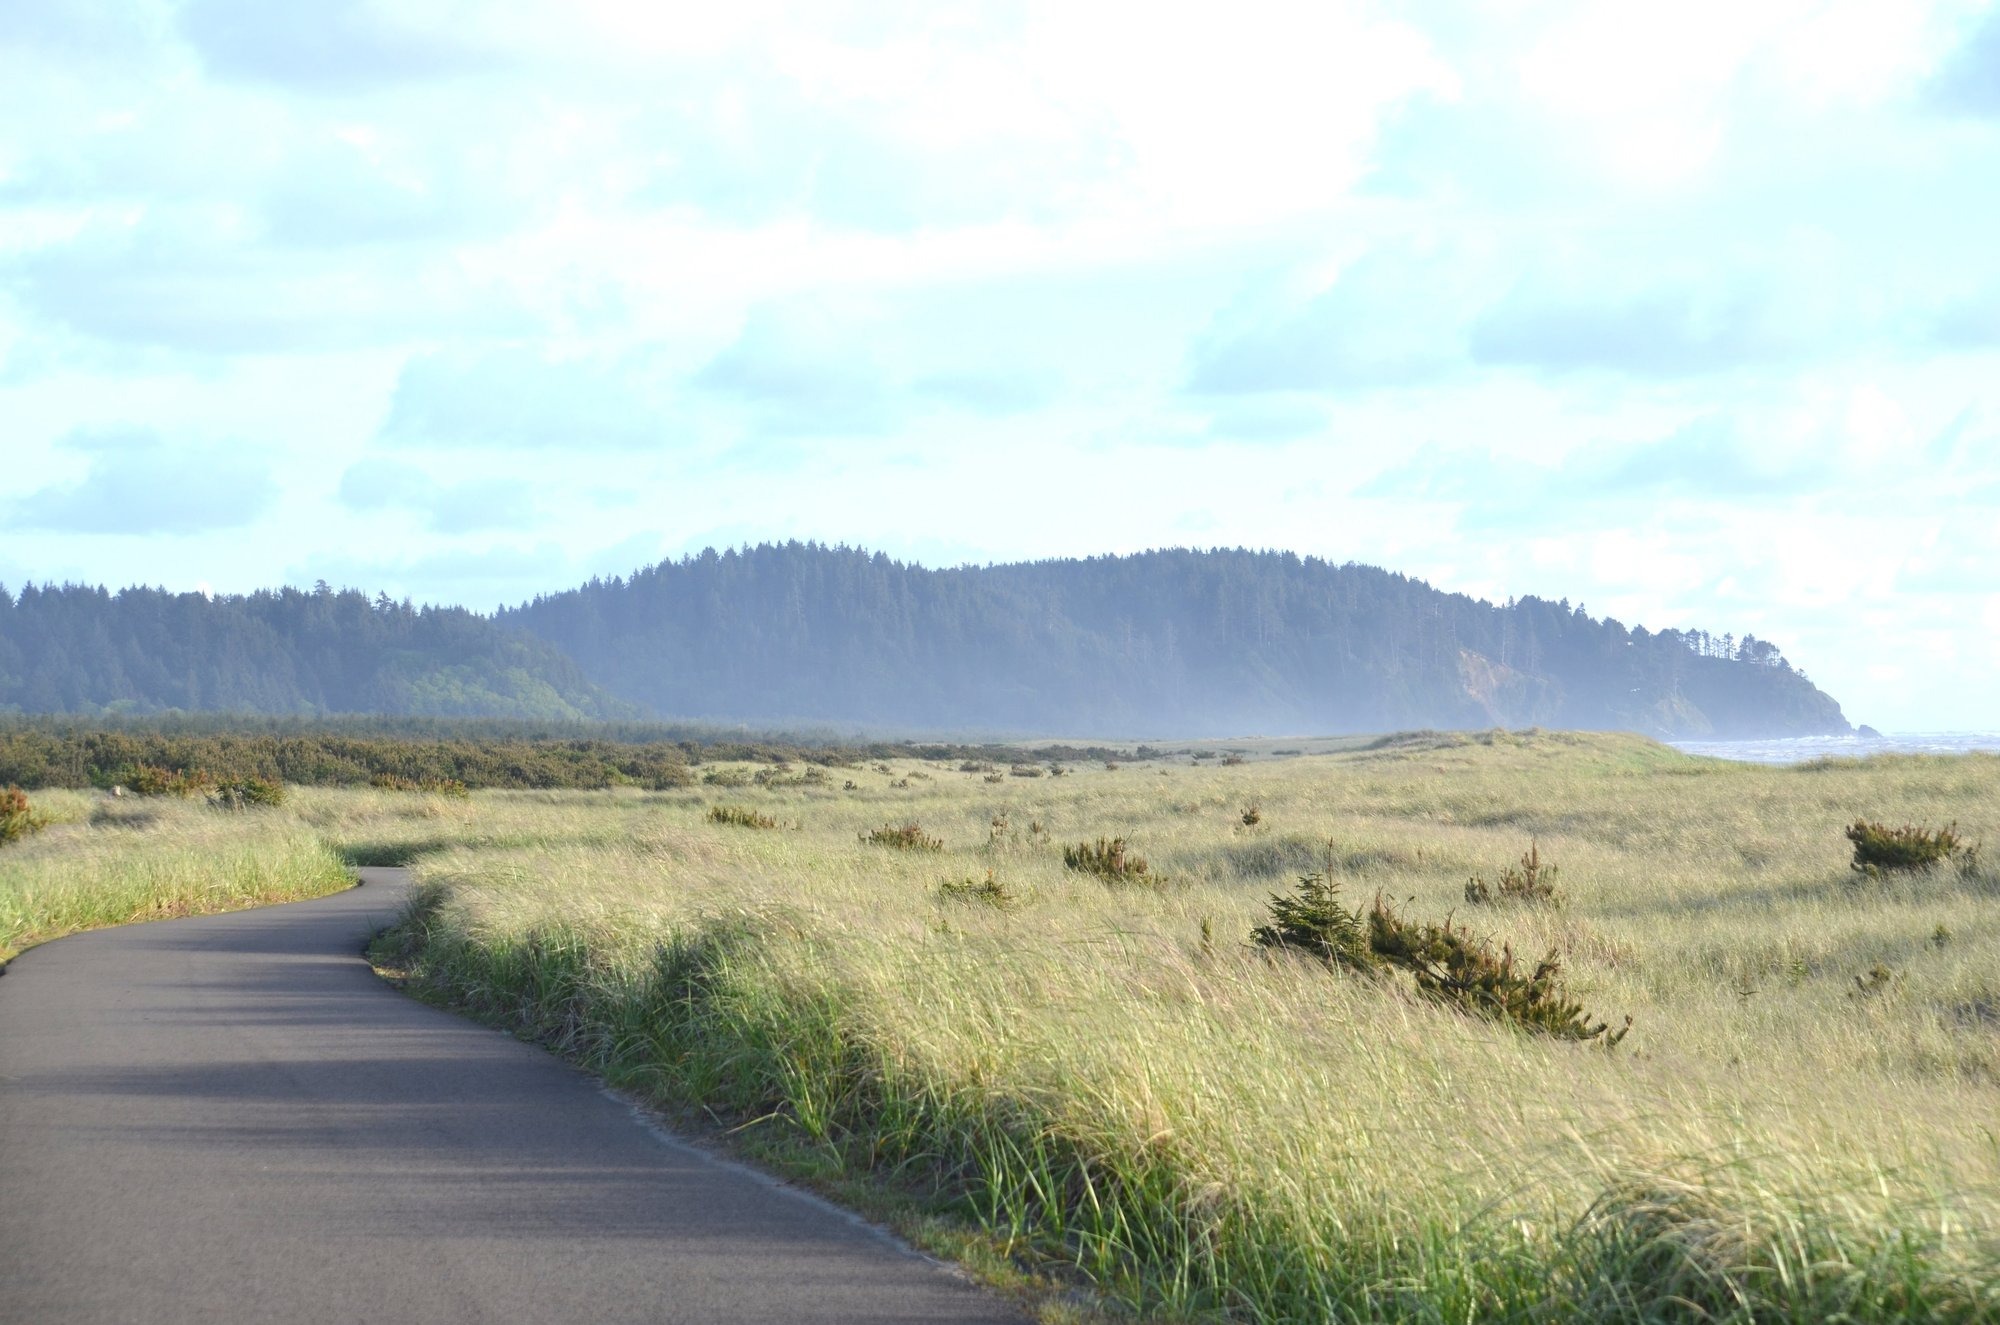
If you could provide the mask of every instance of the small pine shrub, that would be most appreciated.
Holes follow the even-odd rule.
[[[1369,915],[1369,945],[1378,957],[1413,974],[1418,991],[1427,998],[1465,1013],[1505,1022],[1529,1031],[1565,1040],[1587,1041],[1603,1037],[1607,1046],[1616,1044],[1630,1031],[1630,1017],[1618,1031],[1609,1033],[1606,1021],[1592,1024],[1579,1002],[1568,997],[1558,982],[1561,966],[1553,950],[1526,975],[1517,969],[1510,947],[1503,946],[1499,955],[1461,926],[1413,922],[1400,917],[1379,894]]]
[[[244,810],[258,808],[274,808],[283,805],[286,793],[283,784],[256,778],[247,778],[219,784],[208,793],[208,801],[212,807],[230,810]]]
[[[44,820],[33,810],[27,795],[19,788],[11,785],[0,791],[0,845],[22,839],[44,827]]]
[[[1069,869],[1090,874],[1110,883],[1146,882],[1149,868],[1145,859],[1129,851],[1125,839],[1121,837],[1108,839],[1101,837],[1093,844],[1087,842],[1064,848],[1064,862]]]
[[[1378,970],[1382,964],[1369,946],[1369,931],[1358,910],[1350,911],[1339,900],[1340,883],[1325,872],[1316,871],[1300,877],[1295,896],[1270,895],[1271,922],[1253,929],[1250,940],[1261,947],[1300,950],[1333,965],[1366,972]]]
[[[1496,953],[1462,926],[1413,922],[1400,915],[1378,894],[1367,916],[1341,905],[1338,882],[1325,872],[1303,875],[1294,896],[1271,895],[1271,922],[1252,929],[1251,940],[1262,947],[1301,950],[1333,967],[1373,974],[1395,969],[1410,973],[1421,996],[1463,1013],[1503,1022],[1533,1033],[1571,1041],[1601,1040],[1614,1046],[1630,1031],[1630,1018],[1614,1033],[1605,1021],[1593,1022],[1559,984],[1560,965],[1553,951],[1526,974],[1518,969],[1510,947]]]
[[[1261,823],[1262,817],[1260,807],[1254,804],[1247,807],[1241,812],[1240,819],[1243,827],[1254,827]]]
[[[1978,846],[1967,844],[1954,822],[1936,830],[1907,824],[1897,829],[1874,822],[1858,820],[1844,831],[1853,846],[1852,870],[1870,878],[1894,872],[1925,873],[1955,859],[1961,871],[1970,874],[1976,866]]]
[[[937,852],[942,851],[944,846],[942,839],[926,835],[917,823],[911,822],[899,826],[886,825],[862,835],[863,842],[904,850]]]
[[[958,771],[966,773],[988,773],[996,771],[996,767],[991,761],[983,760],[965,760],[958,767]]]
[[[998,784],[1002,783],[1006,780],[1006,776],[996,771],[985,775],[983,781],[989,784]]]
[[[851,792],[859,790],[859,785],[853,779],[846,779],[843,783],[843,791]]]
[[[1878,960],[1866,973],[1853,977],[1856,989],[1852,997],[1867,999],[1881,995],[1895,988],[1903,979],[1902,975]]]
[[[941,900],[984,904],[999,909],[1009,909],[1019,901],[1019,895],[999,881],[992,870],[988,870],[984,879],[947,880],[938,886],[938,895]]]
[[[1235,753],[1231,753],[1224,756],[1221,761],[1222,766],[1242,766],[1246,761],[1243,755]]]
[[[1490,887],[1482,877],[1474,875],[1466,884],[1464,894],[1469,904],[1488,904],[1496,902],[1516,902],[1534,904],[1561,905],[1561,894],[1556,882],[1558,867],[1540,862],[1537,844],[1531,843],[1530,851],[1523,855],[1519,868],[1507,867],[1496,884]]]
[[[891,780],[889,786],[893,789],[909,789],[910,785],[910,779],[906,777]]]
[[[1039,778],[1045,775],[1042,769],[1032,765],[1017,765],[1012,766],[1009,771],[1011,776],[1019,778]]]
[[[775,829],[780,826],[776,819],[746,807],[717,805],[710,808],[706,817],[708,822],[721,825],[761,829]]]

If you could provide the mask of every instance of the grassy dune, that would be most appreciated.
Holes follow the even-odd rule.
[[[92,792],[37,791],[32,803],[48,826],[0,849],[0,962],[26,948],[72,932],[128,922],[212,912],[320,895],[352,884],[352,874],[325,837],[287,811],[219,811],[196,799],[114,800]]]
[[[1852,874],[1841,828],[1856,817],[1958,823],[2000,853],[2000,759],[1894,759],[1788,770],[1700,762],[1630,737],[1504,736],[1308,758],[1079,768],[1062,777],[1000,778],[905,762],[795,785],[636,793],[493,794],[429,811],[328,792],[299,811],[331,838],[421,849],[422,904],[382,950],[424,989],[527,1031],[674,1110],[705,1113],[798,1174],[883,1191],[920,1234],[1027,1265],[1075,1267],[1101,1297],[1165,1315],[1254,1319],[1982,1320],[2000,1317],[2000,886],[1990,867],[1882,883]],[[1414,916],[1458,918],[1531,958],[1553,948],[1588,1008],[1635,1028],[1615,1051],[1537,1039],[1423,1004],[1409,992],[1247,946],[1271,892],[1329,867],[1356,903],[1383,892]],[[1466,906],[1467,876],[1494,877],[1533,842],[1561,869],[1562,907]],[[1150,885],[1113,886],[1063,868],[1062,846],[1119,834],[1151,862]],[[913,821],[944,850],[896,850],[861,840],[869,830]],[[778,819],[775,830],[709,821],[718,803]]]

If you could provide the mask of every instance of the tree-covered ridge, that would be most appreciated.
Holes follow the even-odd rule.
[[[138,587],[112,593],[90,586],[26,586],[17,597],[0,588],[0,713],[149,713],[171,710],[316,715],[367,713],[559,719],[637,717],[637,709],[600,691],[555,647],[463,609],[414,606],[320,585],[309,592],[288,588],[239,596],[209,596]]]
[[[700,554],[536,600],[499,616],[563,649],[595,683],[656,713],[721,719],[830,721],[938,729],[1059,732],[1092,735],[1377,731],[1416,726],[1539,725],[1631,729],[1658,735],[1766,736],[1848,730],[1840,708],[1764,641],[1635,628],[1591,617],[1582,607],[1530,597],[1497,606],[1377,568],[1267,552],[1170,550],[1134,555],[933,570],[850,548],[791,543]]]

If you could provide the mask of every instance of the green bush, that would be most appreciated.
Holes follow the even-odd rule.
[[[760,829],[775,829],[780,826],[776,819],[745,807],[716,805],[710,808],[706,816],[708,822],[724,825]]]
[[[218,808],[236,810],[282,806],[287,792],[282,784],[257,778],[246,778],[219,784],[208,793],[209,804]]]
[[[1961,870],[1970,872],[1976,864],[1977,847],[1966,843],[1954,822],[1936,830],[1907,824],[1900,828],[1891,828],[1876,822],[1858,820],[1845,830],[1845,835],[1853,845],[1852,870],[1872,878],[1891,872],[1927,872],[1946,862],[1956,860]]]
[[[133,765],[123,782],[134,794],[142,796],[176,796],[184,799],[211,790],[215,780],[204,771],[197,769],[174,770],[143,763]]]
[[[978,903],[1001,909],[1009,909],[1019,900],[1018,894],[999,881],[992,870],[988,870],[984,879],[947,880],[938,886],[940,900]]]
[[[1460,925],[1413,922],[1399,915],[1379,893],[1366,917],[1340,904],[1338,883],[1322,872],[1302,876],[1295,896],[1272,895],[1269,905],[1272,922],[1252,929],[1251,940],[1260,946],[1304,951],[1332,967],[1371,973],[1408,971],[1420,996],[1465,1014],[1503,1022],[1531,1032],[1565,1040],[1619,1042],[1630,1029],[1630,1019],[1615,1033],[1602,1020],[1593,1024],[1579,1002],[1569,997],[1559,985],[1560,965],[1553,951],[1528,972],[1519,971],[1510,947],[1497,952]]]
[[[25,793],[17,787],[7,786],[0,794],[0,845],[18,840],[40,830],[44,825],[43,819],[34,812]]]
[[[1482,877],[1475,875],[1465,884],[1465,900],[1471,904],[1487,904],[1495,902],[1515,902],[1560,905],[1561,895],[1555,881],[1558,871],[1556,866],[1542,863],[1539,858],[1538,845],[1531,843],[1531,849],[1521,857],[1520,868],[1507,867],[1496,884],[1490,887]]]
[[[942,839],[926,835],[917,823],[911,822],[899,826],[888,825],[872,830],[863,836],[862,840],[870,844],[886,846],[901,850],[942,851],[944,846]]]
[[[1100,837],[1095,844],[1085,842],[1064,849],[1064,862],[1069,869],[1090,874],[1108,882],[1146,882],[1149,869],[1146,859],[1129,851],[1125,839],[1121,837],[1108,839]]]
[[[1262,818],[1260,806],[1250,805],[1241,812],[1240,821],[1244,827],[1254,827],[1261,823]]]
[[[1339,900],[1340,884],[1325,873],[1317,871],[1300,877],[1295,897],[1272,894],[1269,903],[1271,923],[1254,928],[1250,939],[1259,946],[1299,950],[1333,965],[1364,971],[1378,970],[1381,964],[1370,947],[1368,929],[1358,911],[1349,911]]]

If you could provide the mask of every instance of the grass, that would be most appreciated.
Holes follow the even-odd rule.
[[[1944,873],[1853,889],[1842,828],[1857,818],[1950,820],[1991,838],[2000,759],[1886,759],[1818,771],[1745,767],[1687,758],[1635,738],[1547,735],[1411,740],[1324,757],[1110,770],[999,784],[943,765],[909,788],[772,791],[794,833],[716,835],[694,794],[574,802],[566,833],[512,846],[459,847],[420,859],[421,903],[386,949],[421,988],[534,1036],[686,1118],[707,1119],[799,1177],[875,1192],[914,1229],[975,1229],[996,1262],[1082,1277],[1101,1301],[1162,1316],[1241,1319],[1982,1320],[2000,1305],[2000,886],[1990,874]],[[1395,986],[1256,951],[1247,941],[1273,894],[1316,868],[1427,923],[1444,923],[1483,864],[1515,858],[1530,845],[1562,868],[1566,906],[1482,909],[1478,937],[1526,953],[1558,952],[1566,987],[1596,1012],[1635,1017],[1633,1033],[1610,1053],[1465,1018]],[[941,857],[949,878],[1005,872],[1018,906],[938,906],[940,854],[879,851],[861,838],[885,819],[916,816],[951,846]],[[1116,890],[1064,866],[1061,842],[1142,839],[1164,885]],[[1878,962],[1898,974],[1876,994],[1853,996]]]
[[[536,1037],[690,1123],[728,1130],[754,1156],[851,1200],[988,1273],[1080,1286],[1097,1303],[1167,1319],[1990,1321],[2000,1314],[2000,884],[1990,867],[1892,876],[1854,887],[1847,824],[1957,822],[1968,840],[1997,837],[2000,758],[1888,758],[1800,770],[1719,764],[1622,736],[1429,734],[1280,759],[1074,768],[1061,778],[990,781],[986,770],[904,760],[854,790],[796,781],[749,792],[788,832],[717,832],[703,790],[476,793],[468,799],[306,789],[252,815],[149,802],[149,823],[94,822],[104,802],[35,800],[58,823],[0,852],[0,936],[17,932],[19,882],[70,874],[68,857],[293,850],[322,864],[365,850],[413,860],[419,902],[378,950],[423,992]],[[1564,987],[1595,1013],[1635,1022],[1616,1050],[1553,1040],[1441,1008],[1409,988],[1253,947],[1271,900],[1315,872],[1358,905],[1379,894],[1415,923],[1464,925],[1497,950],[1560,955]],[[1531,849],[1562,872],[1564,905],[1464,908],[1465,879]],[[1065,843],[1143,842],[1153,886],[1115,889],[1064,864]],[[884,850],[863,840],[872,829],[920,821],[942,851]],[[1074,1295],[1050,1294],[1045,1316],[1075,1316]]]
[[[47,791],[35,795],[35,808],[52,821],[44,831],[0,850],[0,962],[26,948],[73,932],[134,921],[212,912],[324,894],[352,884],[352,877],[333,847],[309,826],[282,812],[231,813],[197,800],[116,801],[91,793]]]

